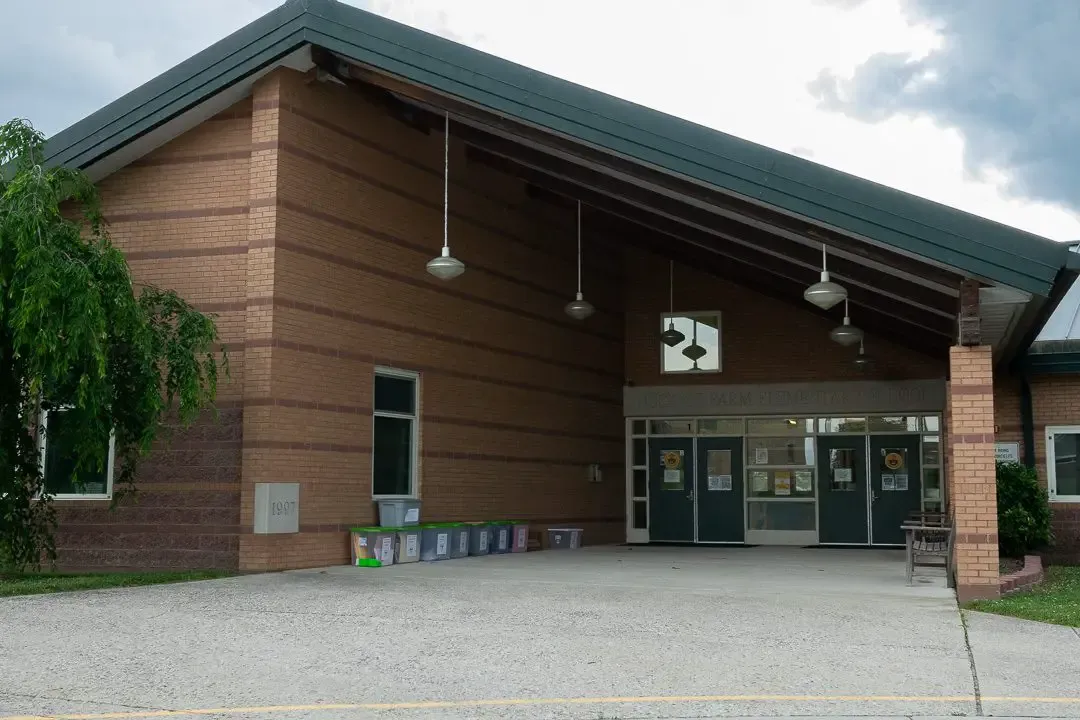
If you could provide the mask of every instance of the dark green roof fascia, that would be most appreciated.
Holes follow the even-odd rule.
[[[312,42],[409,80],[637,159],[882,242],[985,278],[1043,296],[1049,295],[1056,273],[1066,262],[1064,245],[861,179],[525,68],[458,44],[330,0],[314,0],[311,5]]]
[[[131,141],[304,45],[305,12],[310,1],[292,0],[251,23],[49,139],[46,146],[47,163],[85,167]]]
[[[873,183],[543,74],[332,0],[292,0],[49,140],[49,161],[84,167],[309,41],[410,81],[664,169],[884,243],[971,274],[1042,296],[1050,296],[1057,273],[1068,261],[1064,245]]]
[[[1021,367],[1024,371],[1032,375],[1059,374],[1080,374],[1080,352],[1065,352],[1063,353],[1028,353],[1024,358]]]

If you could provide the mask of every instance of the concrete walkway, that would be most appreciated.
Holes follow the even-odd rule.
[[[197,717],[335,720],[361,718],[609,718],[742,716],[916,716],[999,715],[1080,716],[1080,700],[1051,702],[1015,698],[1080,696],[1080,638],[1070,630],[970,613],[968,625],[981,695],[1007,698],[976,701],[975,680],[960,613],[940,578],[906,587],[901,554],[893,551],[609,547],[480,558],[370,570],[342,567],[147,588],[0,599],[0,720],[16,715],[142,718],[159,709],[201,709]]]

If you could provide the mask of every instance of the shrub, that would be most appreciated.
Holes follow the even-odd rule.
[[[1002,557],[1019,557],[1049,544],[1051,540],[1050,510],[1046,491],[1040,487],[1035,470],[1019,463],[999,463],[996,468],[999,550]]]

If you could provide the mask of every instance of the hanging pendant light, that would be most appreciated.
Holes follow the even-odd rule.
[[[826,262],[827,252],[824,243],[822,247],[823,255],[822,270],[819,282],[808,287],[804,292],[804,298],[818,307],[826,310],[830,309],[847,298],[847,292],[845,288],[838,284],[831,281],[827,268]]]
[[[675,347],[684,341],[686,336],[674,327],[674,317],[669,317],[669,327],[661,333],[660,337],[662,342],[669,347]],[[669,270],[669,315],[673,315],[673,271],[674,263],[671,259]]]
[[[707,354],[707,350],[697,343],[696,334],[698,322],[694,320],[693,327],[693,343],[683,350],[682,354],[693,362],[693,371],[698,369],[698,362],[703,356]]]
[[[843,346],[851,346],[861,342],[863,338],[863,331],[857,327],[851,325],[848,308],[848,302],[845,298],[845,313],[842,324],[830,331],[830,338],[835,342]]]
[[[582,243],[581,220],[581,204],[580,199],[577,203],[577,232],[578,244],[577,267],[577,290],[575,299],[565,306],[565,313],[575,320],[583,320],[594,314],[594,307],[587,301],[583,299],[582,288]]]
[[[859,347],[859,353],[853,361],[853,363],[858,370],[868,370],[873,364],[873,359],[865,353],[863,340],[860,338]]]
[[[449,138],[450,124],[448,112],[445,116],[444,147],[444,210],[443,227],[444,241],[441,254],[430,260],[426,266],[428,272],[435,277],[444,280],[449,280],[460,276],[465,270],[464,263],[451,255],[448,240],[448,190],[449,184],[448,180],[449,166]]]

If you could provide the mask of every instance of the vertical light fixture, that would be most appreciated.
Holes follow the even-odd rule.
[[[873,362],[872,358],[865,354],[863,339],[860,338],[858,355],[856,357],[853,361],[853,363],[858,370],[867,370],[872,366]]]
[[[851,346],[861,342],[863,338],[863,331],[857,327],[851,325],[848,307],[848,302],[845,298],[845,313],[842,324],[830,331],[829,335],[832,340],[843,346]]]
[[[577,204],[577,290],[575,299],[565,306],[565,313],[575,320],[583,320],[594,314],[594,307],[587,301],[583,299],[582,288],[582,254],[581,203],[578,199]]]
[[[450,124],[448,111],[445,115],[444,146],[444,202],[443,235],[444,241],[441,254],[430,260],[426,266],[428,273],[442,280],[449,280],[460,276],[465,270],[464,263],[451,255],[448,240],[448,220],[449,156],[449,140]]]
[[[698,361],[707,354],[707,350],[697,343],[697,330],[698,324],[697,320],[693,320],[693,339],[691,344],[683,350],[682,354],[693,362],[693,370],[699,370]]]
[[[669,317],[669,327],[660,334],[661,341],[668,346],[674,348],[685,340],[685,335],[676,329],[674,325],[674,317]],[[674,261],[671,259],[669,270],[669,316],[673,315],[673,275]]]
[[[808,301],[822,309],[828,310],[847,298],[847,292],[845,288],[831,281],[826,262],[827,256],[826,247],[823,243],[822,248],[823,255],[822,268],[819,282],[808,287],[804,292],[804,298]]]

